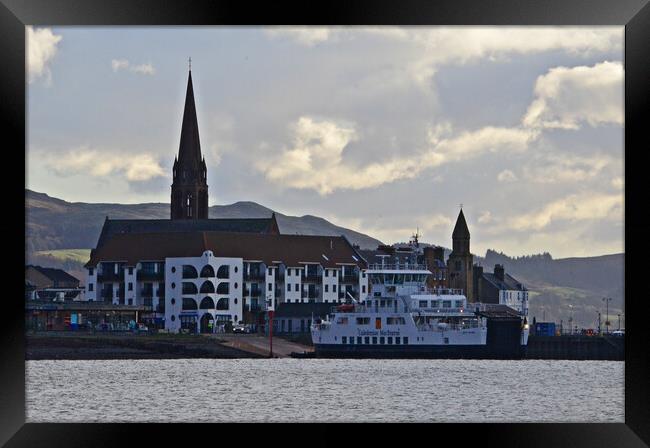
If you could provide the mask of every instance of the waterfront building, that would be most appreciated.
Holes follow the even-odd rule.
[[[366,264],[362,256],[345,237],[233,232],[195,231],[191,232],[160,232],[115,234],[92,252],[87,268],[87,299],[95,301],[105,301],[133,306],[144,306],[152,312],[151,318],[160,320],[162,327],[174,332],[181,330],[211,332],[221,323],[229,322],[234,323],[243,322],[245,313],[273,311],[281,303],[342,303],[348,300],[359,300],[367,289]]]
[[[473,289],[473,257],[470,251],[470,234],[462,209],[460,210],[452,235],[452,251],[447,261],[448,273],[448,284],[449,288],[463,290],[469,303],[476,301]]]
[[[493,273],[489,273],[483,272],[483,267],[476,265],[473,267],[474,273],[475,291],[477,295],[478,301],[484,303],[505,305],[516,310],[524,316],[528,316],[528,302],[529,296],[527,288],[520,282],[509,274],[506,274],[503,265],[495,264]]]
[[[280,305],[275,313],[273,323],[273,334],[292,335],[309,334],[312,320],[325,319],[327,315],[331,313],[333,305],[326,303],[284,303]]]
[[[80,286],[80,280],[61,269],[40,267],[42,266],[26,265],[25,272],[26,300],[43,300],[47,301],[58,300],[84,300],[84,289]]]

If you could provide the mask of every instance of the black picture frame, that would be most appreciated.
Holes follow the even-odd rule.
[[[150,424],[127,425],[111,424],[25,424],[25,345],[23,292],[18,289],[18,259],[25,256],[25,248],[13,236],[25,231],[23,218],[24,188],[18,178],[25,159],[19,148],[26,148],[25,25],[45,26],[82,25],[318,25],[625,25],[625,303],[626,309],[625,424],[458,424],[420,425],[395,430],[388,425],[364,425],[348,439],[372,447],[392,434],[397,436],[398,443],[411,443],[412,437],[430,441],[456,440],[460,445],[543,446],[642,446],[650,444],[649,356],[644,340],[648,301],[643,287],[642,264],[648,249],[646,234],[643,155],[650,147],[650,137],[644,120],[650,104],[650,9],[647,0],[472,0],[332,1],[315,4],[304,1],[265,2],[154,0],[104,2],[97,0],[0,0],[1,98],[3,157],[14,155],[13,162],[6,161],[3,175],[5,240],[15,241],[6,269],[12,292],[4,297],[3,306],[0,382],[0,442],[10,446],[111,446],[132,445],[132,436],[142,436],[147,443],[167,445],[174,434],[202,434],[215,442],[217,434],[238,438],[247,444],[291,441],[318,446],[340,443],[336,428],[313,424],[256,429],[241,425],[180,425]]]

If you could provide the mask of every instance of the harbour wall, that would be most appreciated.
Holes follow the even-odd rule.
[[[625,348],[624,337],[603,335],[599,336],[573,335],[550,336],[530,335],[528,339],[526,358],[531,359],[579,360],[612,360],[623,361],[625,358]]]

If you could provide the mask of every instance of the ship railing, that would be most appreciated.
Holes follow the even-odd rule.
[[[413,309],[417,311],[429,313],[442,314],[450,314],[463,313],[471,316],[474,314],[474,310],[470,308],[466,308],[462,307],[458,308],[447,308],[443,307],[433,308],[424,308],[414,307]]]
[[[425,264],[410,263],[406,263],[386,264],[374,263],[376,264],[369,264],[368,270],[419,270],[428,271],[428,270]]]
[[[479,321],[472,321],[462,324],[448,324],[444,327],[439,327],[438,324],[420,324],[416,326],[419,331],[438,332],[463,330],[475,328],[479,327]]]

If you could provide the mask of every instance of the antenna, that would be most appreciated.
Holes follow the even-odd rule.
[[[189,71],[191,71],[191,57],[189,57],[188,61],[189,67]]]

